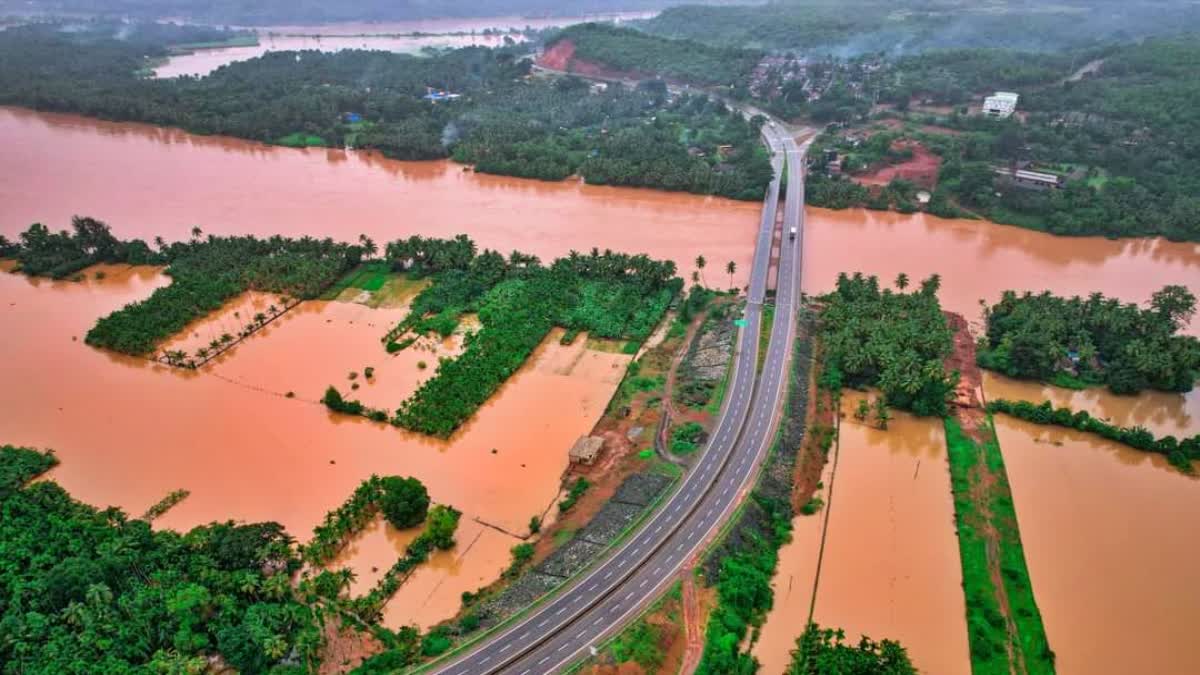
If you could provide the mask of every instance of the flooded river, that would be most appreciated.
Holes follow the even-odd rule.
[[[540,29],[590,21],[620,21],[651,17],[655,12],[617,12],[612,13],[556,18],[529,18],[514,16],[461,19],[434,19],[380,23],[357,22],[319,25],[290,25],[253,28],[258,34],[258,45],[204,49],[171,57],[166,63],[155,70],[155,76],[161,78],[177,77],[181,75],[203,76],[224,65],[260,56],[269,51],[307,50],[336,51],[347,49],[379,50],[406,53],[417,53],[426,48],[455,48],[469,46],[497,47],[503,45],[506,37],[519,41],[526,39],[520,33],[504,36],[497,33],[529,28]]]
[[[909,215],[865,210],[833,210],[809,208],[805,231],[804,288],[811,293],[830,289],[840,271],[861,271],[879,275],[888,284],[901,272],[907,272],[915,283],[933,273],[941,274],[940,298],[944,308],[960,313],[973,323],[981,321],[980,299],[995,303],[1004,289],[1036,291],[1049,290],[1061,295],[1087,295],[1096,290],[1129,302],[1146,303],[1152,293],[1167,284],[1183,284],[1200,293],[1200,244],[1170,242],[1160,239],[1111,240],[1099,237],[1057,237],[1040,232],[974,220],[948,220],[922,214]],[[1200,335],[1200,322],[1193,321],[1190,332]]]
[[[1056,670],[1063,675],[1114,675],[1139,672],[1178,675],[1200,672],[1200,652],[1190,648],[1191,629],[1200,619],[1200,591],[1184,572],[1200,566],[1200,544],[1192,517],[1200,511],[1200,479],[1183,475],[1162,458],[1072,430],[1031,424],[1000,414],[994,419],[1012,488],[1028,565],[1050,644],[1057,656]],[[1200,432],[1198,395],[1145,394],[1136,398],[1118,397],[1098,389],[1074,392],[987,376],[984,389],[987,396],[1039,401],[1049,399],[1125,425],[1140,424],[1158,434],[1192,435]]]
[[[886,432],[855,420],[852,413],[863,393],[847,391],[844,395],[837,464],[813,618],[821,626],[844,628],[849,642],[855,643],[860,635],[898,640],[906,647],[915,666],[923,672],[950,675],[970,672],[960,567],[942,425],[938,419],[920,419],[897,411]],[[826,515],[797,517],[797,538],[782,551],[776,577],[776,602],[754,651],[765,673],[783,673],[790,658],[789,654],[809,615],[812,580],[820,547],[817,522]],[[828,500],[828,470],[823,495]]]
[[[553,338],[451,442],[439,442],[359,420],[332,416],[315,401],[328,383],[347,391],[357,371],[360,397],[371,405],[394,407],[425,375],[415,362],[454,352],[455,342],[388,358],[377,338],[399,313],[340,302],[302,304],[196,374],[88,349],[81,339],[97,318],[167,282],[156,269],[112,269],[83,283],[51,283],[0,273],[0,319],[8,332],[0,361],[1,442],[56,448],[64,462],[53,475],[82,500],[139,513],[173,489],[190,488],[192,495],[156,522],[181,529],[213,519],[278,520],[302,538],[369,473],[412,475],[427,483],[434,498],[465,511],[460,547],[413,577],[404,602],[389,605],[389,620],[427,622],[505,566],[512,539],[472,522],[475,516],[516,532],[553,501],[568,447],[591,427],[607,403],[628,357],[557,344]],[[467,232],[482,246],[535,253],[545,259],[597,246],[675,260],[686,277],[700,253],[709,258],[708,283],[725,283],[724,260],[737,262],[736,284],[747,279],[759,205],[690,195],[477,175],[449,162],[399,162],[364,153],[319,149],[295,150],[152,127],[0,108],[0,233],[12,238],[35,220],[61,229],[75,213],[102,218],[121,237],[186,239],[194,225],[211,234],[306,235],[352,240],[364,232],[380,243],[416,233],[442,237]],[[1161,285],[1200,280],[1198,246],[1153,240],[1066,239],[989,223],[860,211],[808,210],[804,280],[807,292],[827,290],[841,270],[863,270],[890,279],[902,270],[917,278],[939,272],[944,305],[977,319],[979,299],[995,300],[1004,288],[1107,293],[1142,303]],[[899,556],[910,538],[941,552],[950,527],[948,486],[933,500],[935,448],[898,429],[847,454],[843,486],[872,485],[843,493],[827,556],[846,555],[850,543],[877,536]],[[858,591],[819,597],[817,619],[881,637],[900,637],[921,662],[956,669],[959,649],[955,631],[903,613],[912,589],[941,588],[896,557],[882,557],[874,580]],[[1196,418],[1195,397],[1130,408],[1130,418],[1166,430],[1179,409]],[[760,645],[784,660],[802,621],[766,640]],[[224,325],[219,318],[178,338],[191,347],[205,344]],[[933,524],[915,534],[888,519],[891,508],[910,509],[908,518]],[[1182,480],[1140,456],[1138,470],[1163,482]],[[953,637],[935,647],[900,624]],[[1170,521],[1165,514],[1142,522],[1141,536]],[[1148,508],[1184,513],[1165,498]],[[900,479],[920,461],[918,483]],[[258,312],[262,299],[248,298],[239,306]],[[890,598],[871,611],[867,595]],[[1035,579],[1040,579],[1038,551],[1030,554]],[[1114,476],[1109,491],[1133,488]],[[1023,530],[1031,516],[1019,497]],[[1051,633],[1063,619],[1047,611]],[[377,373],[369,382],[361,374],[368,365]],[[1104,463],[1124,455],[1099,452]],[[931,568],[957,578],[957,568]],[[418,606],[432,609],[394,618]]]

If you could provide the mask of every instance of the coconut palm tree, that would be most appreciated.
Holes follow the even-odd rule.
[[[191,231],[191,234],[193,241],[199,241],[203,233],[199,226],[194,226]]]
[[[704,255],[698,255],[695,260],[695,264],[700,275],[703,281],[702,271],[706,267],[707,261]],[[706,282],[702,285],[706,286]]]
[[[899,290],[904,291],[908,287],[910,282],[907,274],[902,272],[903,273],[898,274],[895,281],[895,285]]]
[[[737,266],[735,262],[731,260],[727,263],[726,267],[726,271],[730,277],[730,282],[729,286],[731,290],[733,287],[733,276],[737,270]]]
[[[375,242],[369,237],[364,234],[360,234],[359,241],[365,253],[367,258],[373,258],[378,251],[378,248]]]
[[[691,275],[691,280],[693,284],[699,284],[700,280],[699,272],[693,271]]]

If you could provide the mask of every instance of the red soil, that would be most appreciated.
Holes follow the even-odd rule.
[[[895,178],[908,180],[924,188],[932,190],[936,185],[941,158],[935,155],[919,143],[903,140],[893,144],[892,149],[897,150],[910,149],[913,154],[912,158],[901,163],[881,167],[866,174],[853,177],[858,182],[865,185],[885,185]]]
[[[546,69],[572,73],[587,77],[608,80],[634,80],[647,79],[648,75],[633,71],[623,71],[575,57],[576,47],[570,39],[564,39],[547,48],[537,60],[537,65]]]
[[[564,39],[556,43],[546,50],[544,52],[537,62],[539,66],[549,69],[563,71],[567,71],[574,56],[575,50],[575,46],[571,40]]]

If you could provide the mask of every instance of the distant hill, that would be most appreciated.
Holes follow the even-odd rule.
[[[623,11],[656,10],[680,4],[680,0],[503,0],[474,0],[467,2],[440,0],[257,0],[250,2],[243,0],[0,0],[0,15],[49,14],[79,14],[154,19],[175,18],[215,24],[256,25],[326,23],[356,21],[392,21],[434,18],[468,18],[501,16],[548,17],[611,13]]]
[[[697,3],[670,8],[640,26],[647,31],[667,37],[692,39],[719,46],[829,53],[844,57],[882,51],[895,55],[936,49],[984,47],[1047,51],[1200,30],[1200,4],[1193,2],[1165,2],[1161,0],[1063,0],[1051,3],[1032,3],[1021,0],[776,0],[760,6],[707,6]]]

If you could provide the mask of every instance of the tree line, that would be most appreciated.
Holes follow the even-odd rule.
[[[0,242],[0,249],[20,262],[20,271],[35,276],[74,277],[86,266],[98,263],[118,263],[167,265],[165,273],[173,279],[170,285],[156,290],[149,298],[129,304],[98,321],[85,337],[88,344],[132,355],[148,355],[164,339],[182,330],[187,324],[219,308],[225,301],[247,290],[267,291],[301,299],[315,297],[361,260],[363,249],[359,244],[336,243],[330,238],[319,240],[307,236],[297,239],[274,236],[263,240],[253,236],[201,237],[200,228],[194,228],[192,240],[168,243],[157,237],[155,250],[141,240],[117,241],[106,224],[91,218],[74,217],[71,231],[52,232],[39,223],[22,233],[17,243]],[[185,355],[167,355],[177,366],[196,362]],[[245,329],[251,332],[267,320],[265,313]],[[230,335],[217,342],[231,342],[235,337]]]
[[[1185,286],[1167,286],[1153,294],[1147,309],[1093,292],[1086,300],[1080,297],[1064,298],[1045,292],[1040,294],[1005,292],[999,302],[986,309],[987,330],[977,357],[980,365],[1016,378],[1041,380],[1077,388],[1091,384],[1104,384],[1117,394],[1134,394],[1146,389],[1181,392],[1191,391],[1200,370],[1200,340],[1180,334],[1195,314],[1196,299]]]
[[[433,282],[413,298],[408,316],[382,338],[391,353],[413,344],[417,336],[433,331],[446,336],[456,328],[464,314],[477,313],[482,327],[467,337],[464,352],[454,359],[441,359],[434,374],[400,405],[390,420],[393,425],[441,437],[448,437],[480,407],[526,360],[555,325],[576,333],[586,331],[595,337],[625,339],[637,345],[647,339],[683,286],[672,261],[656,261],[643,254],[631,255],[594,249],[588,254],[573,252],[545,267],[537,257],[515,251],[507,257],[493,250],[478,251],[473,241],[464,234],[449,240],[414,236],[389,243],[385,248],[386,259],[394,271],[419,277],[431,275]],[[327,407],[338,412],[363,415],[381,422],[389,418],[387,412],[368,408],[330,387],[323,400]]]
[[[280,52],[226,65],[203,77],[148,79],[142,76],[149,61],[166,53],[166,45],[117,40],[106,30],[64,30],[54,23],[14,28],[0,33],[0,103],[119,120],[174,126],[199,134],[221,134],[269,143],[374,149],[395,159],[422,160],[452,156],[484,172],[557,181],[578,172],[593,183],[641,186],[757,200],[771,178],[769,162],[757,138],[757,127],[706,96],[691,96],[673,103],[662,85],[630,89],[616,84],[598,93],[576,77],[553,81],[529,77],[528,47],[514,45],[496,48],[468,47],[419,56],[364,50]],[[433,103],[422,99],[430,88],[459,94],[458,99]],[[729,146],[733,152],[717,153],[718,146]]]
[[[828,388],[835,391],[845,386],[856,388],[879,387],[888,405],[924,416],[943,416],[957,380],[957,373],[946,374],[943,362],[953,349],[953,338],[937,299],[941,279],[936,274],[923,281],[917,291],[905,293],[910,281],[905,273],[896,279],[897,291],[881,287],[876,277],[841,273],[833,292],[821,297],[820,337],[825,350],[823,378]]]
[[[381,477],[372,475],[358,486],[346,501],[336,509],[327,513],[321,524],[315,527],[310,541],[301,548],[304,561],[314,565],[324,565],[337,556],[349,538],[364,528],[379,512],[396,529],[407,529],[423,522],[428,512],[430,501],[426,487],[418,479],[393,476]]]
[[[1050,401],[1037,404],[1026,401],[1013,401],[1002,399],[988,401],[987,410],[991,413],[999,412],[1040,425],[1054,425],[1094,434],[1106,439],[1123,444],[1144,452],[1153,452],[1165,456],[1172,465],[1185,473],[1194,473],[1192,462],[1200,459],[1200,434],[1180,440],[1170,435],[1158,438],[1143,427],[1121,427],[1093,417],[1086,411],[1074,411],[1067,407],[1055,408]]]
[[[468,264],[467,269],[447,270],[413,304],[425,313],[459,315],[475,308],[483,326],[468,339],[463,353],[453,360],[441,360],[433,377],[427,380],[397,409],[394,424],[444,438],[458,428],[520,367],[555,324],[576,331],[588,331],[596,337],[621,338],[640,343],[648,337],[682,286],[671,261],[655,261],[644,255],[628,255],[594,250],[590,256],[574,253],[543,268],[530,256],[516,256],[517,264],[498,266],[503,257],[486,251]],[[437,289],[444,278],[468,288],[471,293],[450,297]],[[414,312],[410,315],[415,322],[427,318]],[[494,284],[485,289],[487,278]],[[463,305],[448,304],[462,299]]]

